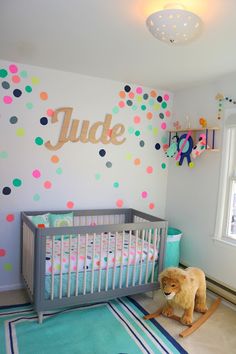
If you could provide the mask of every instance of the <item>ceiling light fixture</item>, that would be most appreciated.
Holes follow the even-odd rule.
[[[189,11],[185,10],[184,6],[180,4],[168,4],[163,9],[152,14],[147,18],[146,23],[147,27],[154,37],[164,42],[174,44],[181,44],[189,42],[195,38],[200,32],[202,25],[202,21],[199,16]]]

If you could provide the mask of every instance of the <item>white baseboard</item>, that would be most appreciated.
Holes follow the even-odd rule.
[[[18,284],[13,284],[0,286],[0,292],[15,290],[21,289],[25,287],[24,286],[23,283],[16,283]]]

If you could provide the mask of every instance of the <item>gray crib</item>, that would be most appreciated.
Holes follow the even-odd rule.
[[[30,298],[38,315],[39,323],[43,322],[43,312],[69,306],[74,306],[108,300],[115,298],[144,292],[153,291],[159,287],[158,278],[158,273],[162,271],[166,241],[167,227],[167,222],[161,219],[134,209],[100,209],[96,210],[79,210],[73,211],[73,226],[49,227],[36,226],[32,221],[32,216],[46,213],[55,214],[65,214],[69,211],[21,212],[22,238],[22,274]]]

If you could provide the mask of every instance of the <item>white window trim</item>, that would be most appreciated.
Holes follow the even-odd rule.
[[[229,202],[229,189],[231,186],[227,179],[234,177],[229,175],[229,173],[232,169],[232,162],[233,158],[229,159],[225,157],[229,156],[231,143],[233,138],[232,127],[236,129],[236,109],[230,109],[225,112],[225,119],[223,129],[221,160],[220,172],[219,189],[218,196],[216,217],[215,228],[213,239],[224,243],[229,245],[236,246],[236,240],[235,240],[227,235],[226,231],[228,227],[227,222],[228,218]]]

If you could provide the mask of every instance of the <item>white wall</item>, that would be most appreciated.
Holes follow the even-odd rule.
[[[167,215],[170,225],[177,227],[183,231],[183,236],[181,244],[181,260],[188,265],[201,267],[207,274],[223,282],[232,287],[236,288],[236,247],[224,244],[213,240],[218,192],[221,152],[204,152],[195,162],[195,168],[189,168],[185,161],[182,167],[177,167],[173,158],[169,162],[169,166],[167,200]],[[230,97],[236,100],[236,91],[235,89],[236,75],[229,75],[211,83],[178,92],[174,95],[173,120],[179,120],[183,128],[186,122],[185,117],[189,115],[192,127],[200,127],[198,120],[202,116],[206,118],[209,126],[222,126],[223,117],[220,121],[217,118],[217,112],[218,106],[215,97],[218,92]],[[222,151],[221,141],[222,129],[216,136],[216,144]],[[234,104],[227,104],[224,109],[236,107]]]
[[[132,94],[130,99],[128,92],[124,99],[120,97],[120,91],[124,91],[125,84],[86,76],[3,61],[0,61],[0,122],[1,126],[0,133],[0,290],[14,288],[20,284],[20,211],[29,210],[71,209],[133,207],[161,217],[165,217],[165,210],[167,179],[167,160],[163,151],[163,146],[167,140],[167,132],[172,102],[171,94],[158,90],[156,97],[152,89],[130,84]],[[63,107],[73,107],[72,119],[88,120],[91,124],[104,120],[106,114],[112,114],[112,125],[119,123],[124,125],[126,141],[121,145],[96,143],[67,142],[59,151],[51,151],[35,143],[35,137],[42,137],[44,144],[48,139],[55,143],[58,139],[62,118],[58,124],[52,124],[50,116],[47,112],[49,108],[54,110]],[[167,107],[162,107],[157,100],[157,96],[161,96]],[[48,118],[48,124],[44,125],[40,123],[41,116]],[[48,98],[44,101],[40,96],[40,92],[47,92]],[[14,96],[14,89],[20,90],[22,94],[18,97]],[[4,194],[4,187],[12,188],[9,195]],[[102,148],[107,152],[103,158],[98,154]],[[21,180],[21,186],[14,186],[14,179]],[[59,160],[56,164],[50,160],[55,154]],[[25,90],[26,85],[32,87],[32,93]],[[3,103],[10,101],[5,96],[12,97],[12,103]],[[107,168],[106,162],[111,162],[112,166]],[[132,103],[132,107],[127,104],[128,98]],[[118,107],[122,100],[125,107]],[[156,144],[160,144],[160,149],[156,149]],[[36,174],[35,170],[40,171],[40,176]],[[140,135],[134,135],[139,131]],[[139,145],[143,141],[144,146]]]

